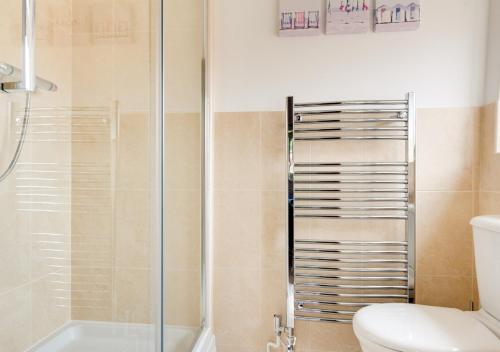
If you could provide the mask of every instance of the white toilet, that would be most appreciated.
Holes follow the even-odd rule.
[[[477,312],[464,312],[457,309],[434,307],[419,305],[390,303],[373,305],[359,310],[354,318],[353,325],[355,333],[360,342],[363,352],[500,352],[500,216],[483,216],[474,218],[471,222],[473,228],[478,285],[482,309]]]

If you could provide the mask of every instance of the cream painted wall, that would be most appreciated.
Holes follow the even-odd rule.
[[[488,51],[486,65],[486,86],[485,97],[486,103],[498,102],[500,89],[500,0],[491,0],[491,5],[489,23]]]
[[[424,2],[421,28],[414,32],[386,33],[286,38],[278,37],[276,28],[278,1],[260,0],[247,1],[239,0],[216,0],[214,12],[214,80],[216,84],[214,89],[215,111],[258,111],[283,110],[284,96],[293,95],[304,101],[337,98],[377,98],[398,97],[411,89],[417,92],[419,107],[483,106],[488,13],[489,0],[436,0]]]

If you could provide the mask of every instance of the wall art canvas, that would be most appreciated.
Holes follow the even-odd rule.
[[[421,11],[420,10],[420,0],[376,0],[375,17],[375,32],[382,32],[405,31],[416,30],[419,28]]]
[[[279,36],[293,36],[316,35],[321,34],[321,29],[323,25],[321,15],[322,0],[280,0],[279,27]]]
[[[370,27],[370,0],[326,0],[326,34],[347,34],[368,32]]]

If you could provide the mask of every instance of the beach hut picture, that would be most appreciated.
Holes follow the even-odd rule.
[[[374,21],[376,32],[401,31],[409,31],[418,29],[420,24],[420,0],[376,0],[375,16]]]
[[[321,14],[321,5],[323,0],[280,0],[279,27],[279,36],[294,36],[317,35],[321,34],[321,30],[322,22],[320,14]]]
[[[369,31],[370,25],[370,0],[326,0],[326,34],[343,34],[364,33]]]
[[[420,5],[414,2],[413,2],[409,4],[406,9],[406,20],[407,22],[411,22],[420,21]]]
[[[317,28],[319,29],[320,20],[319,19],[320,14],[319,11],[309,11],[308,14],[308,28]]]
[[[281,29],[284,30],[288,30],[293,28],[293,13],[289,12],[283,12],[285,13],[281,13],[280,26]]]

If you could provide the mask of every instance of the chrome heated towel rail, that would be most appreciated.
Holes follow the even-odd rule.
[[[413,302],[414,297],[415,237],[415,131],[416,125],[415,94],[410,92],[405,100],[379,100],[308,103],[295,103],[293,97],[287,98],[288,204],[287,310],[285,328],[292,337],[295,320],[351,323],[354,313],[362,307],[373,303],[392,302]],[[381,240],[357,240],[350,238],[339,239],[340,233],[322,234],[321,239],[315,239],[298,233],[296,223],[300,218],[309,221],[364,221],[368,224],[372,221],[404,222],[404,240],[387,240],[385,234],[380,234]],[[405,149],[398,160],[346,160],[298,161],[293,151],[303,142],[329,149],[335,141],[352,141],[349,143],[376,143],[377,147],[391,141],[401,141],[397,146]],[[335,153],[327,153],[335,160]],[[314,149],[310,147],[310,153],[314,155]]]

